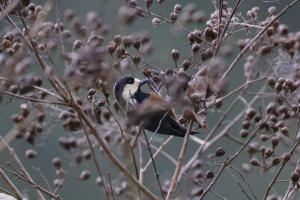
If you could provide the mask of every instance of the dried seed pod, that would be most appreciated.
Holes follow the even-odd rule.
[[[289,131],[288,127],[282,127],[280,130],[282,134],[285,134],[283,135],[288,136],[289,132]]]
[[[80,180],[86,180],[90,178],[90,172],[87,170],[83,170],[85,171],[82,171],[79,177]]]
[[[195,54],[196,53],[200,50],[200,45],[196,43],[192,45],[192,50]],[[202,60],[203,60],[203,59],[202,58]]]
[[[281,161],[281,159],[277,157],[275,157],[274,159],[273,157],[272,164],[274,166],[278,165]]]
[[[196,187],[194,187],[191,191],[191,196],[195,196],[193,197],[197,196],[195,197],[200,196],[203,194],[204,190],[204,188],[200,186]]]
[[[259,115],[256,115],[254,118],[254,122],[256,123],[261,122],[259,121],[263,118]]]
[[[76,164],[80,164],[83,159],[82,155],[78,153],[76,154],[75,155],[74,159],[76,163]]]
[[[256,166],[260,166],[261,165],[258,159],[254,158],[252,158],[250,162],[251,162],[251,165]]]
[[[55,168],[57,169],[61,168],[62,164],[62,162],[60,158],[56,157],[52,159],[52,162]]]
[[[133,42],[133,40],[131,36],[125,36],[122,38],[122,42],[125,48],[129,48],[132,44]]]
[[[268,158],[273,155],[273,150],[271,148],[267,148],[264,154],[264,157],[267,158]]]
[[[113,40],[118,47],[121,43],[122,41],[122,36],[120,35],[115,35],[113,38]]]
[[[106,100],[104,99],[99,99],[98,101],[97,99],[96,106],[99,108],[105,105],[106,104]]]
[[[100,186],[104,185],[103,184],[103,181],[101,177],[97,177],[96,180],[96,184]]]
[[[299,179],[299,175],[300,176],[298,172],[296,172],[296,171],[292,173],[291,176],[291,180],[293,183],[297,183]]]
[[[286,152],[283,156],[283,161],[284,163],[288,162],[291,158],[291,154],[287,153]]]
[[[184,60],[183,64],[182,65],[182,66],[185,71],[188,70],[189,66],[190,68],[191,62],[188,60]]]
[[[197,169],[193,174],[193,178],[196,179],[201,179],[205,177],[205,176],[204,172],[200,169]]]
[[[192,168],[201,168],[203,165],[203,161],[199,159],[198,159],[194,161],[192,165]]]
[[[156,29],[161,23],[161,22],[160,18],[156,17],[152,19],[152,24]]]
[[[225,150],[221,147],[217,148],[217,149],[215,153],[215,156],[220,157],[224,155],[225,154]]]
[[[87,160],[90,160],[92,155],[90,150],[84,150],[82,153],[83,157]]]
[[[242,123],[242,128],[245,129],[249,129],[251,125],[251,121],[247,120],[244,120]]]
[[[36,157],[37,156],[37,152],[36,151],[32,149],[29,149],[25,151],[25,155],[28,159],[32,159]]]
[[[66,150],[69,150],[70,148],[70,144],[68,142],[67,138],[63,137],[60,137],[58,141],[59,141],[60,146]]]
[[[245,114],[247,119],[251,120],[256,114],[256,110],[253,108],[248,108]]]
[[[141,61],[141,57],[136,55],[136,56],[133,57],[133,61],[135,65],[138,65]]]
[[[140,40],[137,39],[133,41],[133,45],[135,49],[139,49],[140,48],[140,44],[141,44]]]
[[[176,3],[173,9],[173,10],[175,13],[179,13],[182,9],[182,5],[177,3],[177,5]]]
[[[178,18],[178,14],[175,12],[171,12],[170,15],[170,19],[172,23],[175,23],[176,22]]]
[[[88,90],[88,96],[92,96],[96,94],[96,90],[92,88]]]
[[[153,2],[153,0],[145,0],[146,6],[148,8],[150,8],[152,6]]]
[[[17,114],[13,114],[11,118],[13,122],[17,124],[18,123],[20,123],[23,119],[23,117],[21,115]]]
[[[244,138],[248,137],[249,133],[249,131],[245,129],[241,129],[239,133],[239,135],[243,138]]]
[[[274,77],[268,77],[267,82],[270,87],[274,89],[276,81]]]
[[[277,137],[272,137],[271,141],[272,143],[272,148],[275,148],[279,143],[279,138]]]
[[[28,104],[23,103],[23,104],[20,105],[20,107],[22,115],[24,118],[28,116],[30,112],[29,109]]]
[[[176,49],[172,49],[171,54],[174,61],[175,62],[177,62],[180,56],[180,52]]]
[[[270,136],[265,134],[261,134],[260,137],[260,139],[264,142],[268,140],[269,140]]]
[[[213,178],[214,176],[214,172],[210,170],[206,172],[206,178],[209,179]]]

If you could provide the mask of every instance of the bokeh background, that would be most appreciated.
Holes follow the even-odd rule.
[[[70,136],[70,133],[63,131],[61,123],[54,117],[48,117],[45,123],[49,123],[46,137],[40,139],[35,147],[39,155],[34,160],[28,160],[25,156],[25,150],[33,147],[22,140],[16,140],[11,144],[21,159],[36,181],[46,187],[45,178],[53,188],[53,182],[55,175],[55,170],[52,164],[52,158],[58,156],[67,162],[63,162],[63,168],[70,170],[70,176],[64,185],[59,191],[62,198],[68,200],[96,200],[103,199],[101,188],[95,182],[97,175],[93,161],[84,162],[76,167],[67,166],[68,164],[67,160],[72,160],[72,155],[62,150],[58,143],[59,136]],[[116,34],[126,35],[134,32],[147,31],[151,37],[153,53],[146,58],[153,65],[164,67],[174,65],[170,53],[173,48],[180,50],[181,55],[180,60],[182,60],[190,55],[190,46],[187,41],[187,36],[185,32],[178,30],[166,23],[162,24],[157,28],[153,27],[151,22],[151,18],[139,18],[131,26],[123,26],[120,22],[117,15],[119,7],[126,1],[118,0],[64,0],[59,2],[58,6],[61,12],[67,9],[74,9],[84,20],[88,11],[96,11],[106,24],[110,25],[109,37],[112,38]],[[213,189],[223,196],[235,200],[246,198],[231,175],[225,172],[217,182]],[[3,136],[13,128],[13,124],[11,120],[11,114],[18,111],[19,105],[24,101],[15,99],[11,102],[7,100],[0,104],[0,135]],[[264,175],[258,170],[251,170],[245,177],[254,190],[257,196],[261,197],[266,189],[266,185],[270,182],[271,176]],[[162,11],[163,15],[168,17],[174,6],[177,3],[184,5],[188,3],[195,3],[208,17],[214,8],[210,0],[193,1],[181,0],[177,1],[165,1],[162,7]],[[274,4],[280,10],[284,5],[284,1],[274,1],[252,0],[243,2],[239,12],[244,13],[253,6],[258,6],[261,10],[261,17],[264,18],[267,14],[267,8]],[[298,4],[287,13],[279,20],[289,26],[290,31],[300,31],[300,4]],[[162,182],[167,178],[172,176],[175,167],[164,157],[158,155],[157,164]],[[207,157],[219,146],[224,147],[227,155],[236,150],[239,146],[224,138],[207,152],[201,156],[204,162],[215,162]],[[244,80],[243,75],[243,62],[241,61],[232,74],[229,84],[229,89],[237,86]],[[110,174],[113,178],[117,177],[116,170],[104,156],[97,150],[98,159],[103,170],[106,174]],[[177,138],[165,149],[177,159],[182,142],[182,138]],[[159,193],[152,166],[146,177],[146,184],[157,193]],[[249,163],[248,154],[242,153],[232,165],[241,170],[241,162]],[[13,179],[20,188],[27,188],[31,199],[37,199],[36,194],[29,186],[16,179]],[[7,151],[0,151],[0,165],[4,165],[8,161],[12,161],[11,157]],[[92,175],[89,180],[83,181],[78,179],[79,173],[84,169],[90,170]],[[283,193],[287,187],[287,183],[277,183],[271,192]],[[208,117],[208,126],[212,127],[220,113],[210,113]],[[186,158],[192,155],[197,147],[197,144],[191,142],[187,150]],[[224,61],[226,66],[234,57],[239,50],[237,46],[233,51],[232,57]],[[291,170],[285,170],[281,175],[279,179],[288,179]],[[63,66],[63,62],[59,55],[55,55],[55,61],[58,66]],[[203,29],[204,25],[199,24],[188,27],[191,31],[196,28]],[[178,193],[185,188],[190,189],[191,183],[186,186],[179,185]],[[241,111],[242,105],[237,105],[232,115]],[[239,125],[230,131],[234,135],[238,135]],[[164,136],[157,136],[157,144],[165,138]],[[217,199],[217,197],[210,194],[205,199]],[[49,17],[55,19],[56,12],[52,11]],[[43,5],[45,0],[31,1]],[[155,4],[153,11],[158,13],[158,8]],[[149,158],[148,154],[145,150],[145,161]],[[40,73],[39,67],[35,66],[36,73]],[[235,1],[229,0],[229,4],[233,5]],[[229,40],[228,44],[236,42],[233,40]],[[0,22],[0,27],[4,25],[5,22]],[[141,76],[141,73],[136,73],[135,76]],[[226,109],[226,101],[222,108]],[[204,168],[212,168],[208,164]],[[268,63],[265,59],[261,64]]]

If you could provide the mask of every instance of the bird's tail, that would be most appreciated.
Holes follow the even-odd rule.
[[[189,138],[196,143],[200,145],[203,145],[205,143],[204,140],[201,139],[193,135],[199,134],[200,132],[192,130],[190,134],[190,137]],[[182,133],[174,134],[173,135],[181,137],[184,137],[186,133],[186,129],[184,129],[180,132]]]

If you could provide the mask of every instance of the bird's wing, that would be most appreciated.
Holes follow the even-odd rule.
[[[169,102],[168,102],[163,98],[159,95],[154,93],[151,93],[149,96],[149,100],[154,104],[160,105],[163,111],[164,109],[167,113],[168,111],[168,115],[171,116],[176,119],[176,115],[174,110],[170,104]]]

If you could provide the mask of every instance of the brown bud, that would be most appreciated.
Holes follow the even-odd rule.
[[[88,90],[88,95],[91,96],[96,94],[96,90],[92,88]]]
[[[247,119],[252,119],[256,114],[256,112],[254,108],[248,108],[245,114]]]
[[[62,164],[62,161],[57,157],[56,157],[52,159],[52,162],[55,168],[57,169],[61,168]]]
[[[284,163],[288,162],[291,158],[291,155],[289,153],[285,153],[283,156],[283,161]]]
[[[214,176],[214,172],[210,170],[206,172],[206,178],[209,179],[213,178]]]
[[[182,65],[182,66],[185,71],[190,67],[191,63],[189,60],[184,60],[183,64]]]
[[[260,166],[260,162],[257,160],[259,159],[253,158],[252,157],[251,161],[250,161],[253,166]]]
[[[137,39],[133,41],[133,44],[134,48],[139,49],[140,47],[140,43],[141,45],[140,40]]]
[[[221,147],[217,148],[217,149],[215,153],[216,156],[219,157],[223,156],[225,154],[225,150]]]
[[[264,154],[264,157],[268,158],[269,157],[273,155],[273,150],[271,148],[267,148]]]
[[[106,104],[106,100],[104,99],[99,99],[96,103],[96,104],[97,107],[101,107],[105,105]]]
[[[297,172],[293,172],[291,175],[291,181],[294,183],[298,182],[299,178],[299,173]]]
[[[30,112],[28,106],[29,105],[24,103],[20,105],[20,107],[22,115],[24,118],[27,117]]]
[[[195,54],[196,53],[200,50],[200,45],[196,43],[192,45],[192,50]]]
[[[36,157],[37,156],[37,152],[32,149],[29,149],[25,151],[25,156],[30,159],[32,159]]]
[[[242,138],[246,138],[249,134],[249,131],[245,129],[241,129],[239,133],[239,134]]]
[[[243,130],[244,129],[249,129],[250,125],[251,125],[251,121],[247,120],[244,120],[242,123]]]
[[[191,191],[191,196],[197,196],[195,197],[201,196],[204,191],[204,188],[200,186],[196,187],[194,187]]]
[[[139,56],[134,56],[133,59],[134,64],[137,65],[140,63],[141,59],[141,57]]]
[[[176,22],[176,21],[178,18],[178,14],[175,12],[171,12],[170,15],[170,19],[172,23]]]
[[[281,159],[276,157],[276,159],[275,157],[272,161],[272,165],[276,166],[277,165],[281,162]]]
[[[178,50],[174,49],[173,48],[171,54],[174,61],[177,62],[180,56],[180,52]]]
[[[179,13],[182,9],[182,5],[180,4],[176,4],[173,9],[174,12]]]
[[[85,180],[89,179],[90,175],[90,172],[86,170],[85,170],[83,171],[82,171],[79,177],[80,180]]]
[[[104,185],[103,184],[102,178],[101,177],[97,177],[96,180],[96,184],[100,186]]]
[[[282,127],[280,130],[282,134],[285,134],[283,135],[288,136],[289,130],[287,127]]]
[[[279,138],[277,137],[272,137],[271,141],[272,143],[272,147],[275,148],[279,143]]]
[[[275,84],[276,82],[274,77],[268,77],[267,82],[270,87],[273,88],[275,87]]]
[[[133,41],[131,36],[124,36],[122,39],[123,44],[125,48],[128,48],[132,45]]]

